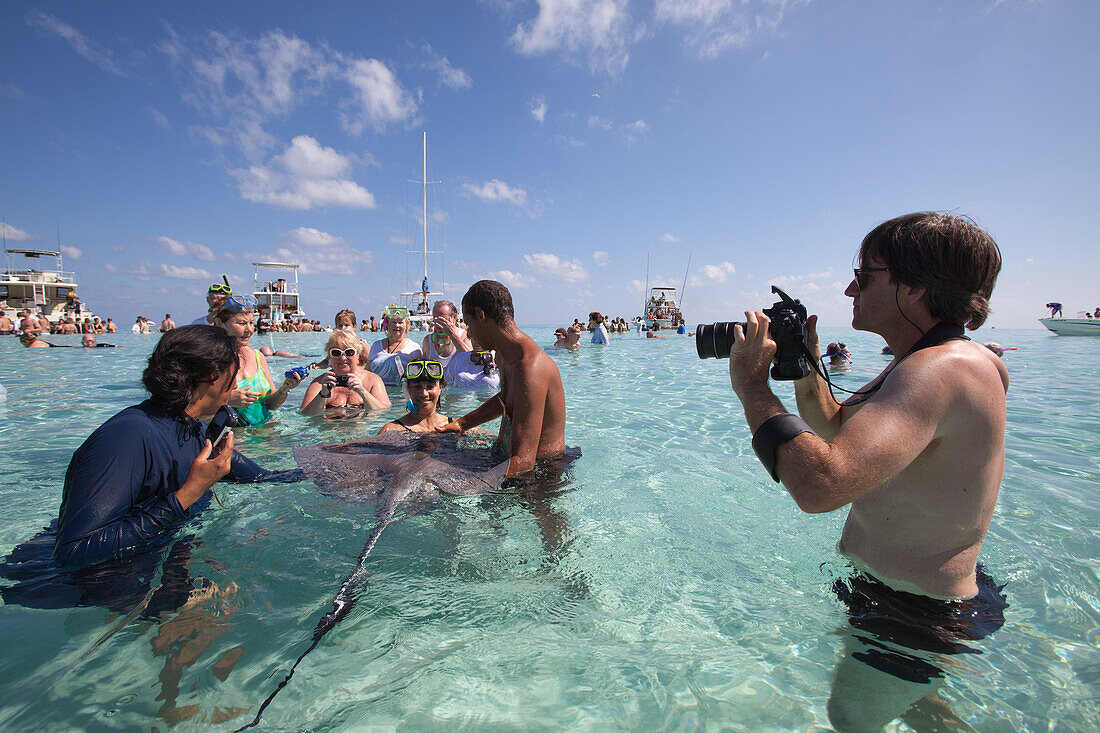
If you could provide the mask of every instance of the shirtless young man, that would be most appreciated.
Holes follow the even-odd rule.
[[[838,730],[879,730],[930,690],[924,684],[943,674],[917,653],[980,638],[1003,625],[1004,598],[976,562],[992,517],[1004,469],[1007,371],[1002,361],[985,348],[963,337],[963,326],[976,330],[985,320],[1001,262],[998,246],[987,233],[965,218],[938,213],[915,213],[887,221],[868,233],[860,247],[859,268],[844,294],[853,299],[853,328],[881,335],[895,354],[883,373],[839,407],[816,373],[794,383],[800,419],[787,413],[767,385],[768,369],[777,350],[762,312],[747,312],[747,333],[739,328],[730,356],[730,381],[742,404],[758,453],[805,513],[829,512],[851,505],[838,549],[858,569],[850,584],[836,590],[852,612],[852,624],[860,629],[867,609],[904,608],[909,618],[888,620],[908,631],[905,648],[888,647],[891,658],[876,649],[844,658],[837,670],[828,712]],[[820,353],[815,315],[807,319],[807,346],[814,355]],[[875,680],[870,668],[886,671],[892,662],[894,678]],[[896,675],[898,657],[907,660],[906,676]],[[920,635],[940,646],[922,646]]]
[[[12,320],[0,311],[0,335],[9,335],[15,332],[15,326]]]
[[[166,333],[176,328],[174,321],[172,321],[170,314],[166,314],[164,319],[158,328],[158,331],[162,333]]]
[[[471,412],[437,429],[442,432],[463,432],[503,415],[496,447],[510,457],[508,477],[533,470],[537,460],[561,454],[565,449],[564,430],[566,413],[562,381],[556,364],[531,338],[519,329],[515,322],[511,295],[504,285],[495,281],[483,280],[473,284],[462,299],[462,309],[469,336],[484,349],[495,351],[501,377],[501,392]]]

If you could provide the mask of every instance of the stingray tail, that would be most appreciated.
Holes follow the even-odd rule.
[[[232,733],[238,733],[258,725],[265,710],[277,695],[290,681],[297,667],[305,657],[318,646],[322,638],[350,613],[356,601],[355,590],[365,575],[364,564],[384,528],[389,522],[388,518],[377,524],[369,536],[359,556],[357,567],[349,574],[332,600],[332,607],[319,621],[314,631],[311,644],[296,660],[284,678],[260,706],[254,719],[249,723],[237,729]]]

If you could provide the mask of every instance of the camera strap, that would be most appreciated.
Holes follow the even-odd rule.
[[[894,364],[892,368],[881,375],[864,391],[854,392],[853,396],[843,402],[841,406],[854,406],[865,401],[881,388],[885,380],[900,363],[916,352],[929,347],[937,346],[954,339],[970,340],[964,333],[964,326],[939,322],[922,335],[906,354]]]

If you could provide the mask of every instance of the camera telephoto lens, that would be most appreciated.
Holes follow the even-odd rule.
[[[736,322],[717,322],[710,325],[699,324],[696,328],[696,345],[698,357],[702,359],[712,358],[721,359],[729,358],[730,351],[735,341],[734,326],[739,324]],[[740,324],[744,330],[745,324]]]

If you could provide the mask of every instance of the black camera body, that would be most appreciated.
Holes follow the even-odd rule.
[[[769,334],[777,345],[776,361],[771,370],[771,377],[778,381],[792,381],[808,376],[811,371],[806,359],[805,335],[806,309],[799,300],[792,298],[781,289],[773,285],[770,290],[782,298],[770,308],[763,309],[763,313],[770,319]],[[734,326],[741,325],[744,331],[747,324],[734,322],[717,322],[711,325],[700,324],[696,328],[696,345],[699,358],[727,358],[735,341]]]
[[[350,375],[336,375],[335,378],[336,382],[336,386],[347,387]]]

